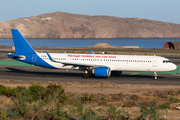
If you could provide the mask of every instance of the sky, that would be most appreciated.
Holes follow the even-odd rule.
[[[19,18],[24,17],[29,17],[42,14],[54,12],[64,12],[76,14],[90,15],[93,16],[99,15],[114,16],[124,18],[135,18],[137,17],[145,19],[160,21],[164,22],[168,22],[180,24],[180,0],[1,0],[0,3],[1,7],[0,8],[0,21],[8,21]]]

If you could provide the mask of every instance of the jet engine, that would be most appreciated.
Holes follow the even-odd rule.
[[[110,77],[111,71],[109,67],[96,67],[92,70],[92,74],[96,77]]]

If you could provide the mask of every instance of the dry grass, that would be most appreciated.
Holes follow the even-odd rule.
[[[179,98],[180,98],[180,90],[179,86],[166,85],[148,85],[150,84],[145,85],[141,85],[121,84],[116,84],[108,82],[95,83],[95,82],[88,83],[68,82],[47,82],[39,81],[41,82],[31,81],[27,83],[24,83],[24,81],[14,81],[8,80],[10,81],[4,80],[0,80],[1,84],[7,87],[11,87],[13,88],[19,86],[23,86],[27,87],[33,84],[39,84],[45,86],[47,86],[49,83],[62,84],[68,97],[68,100],[73,102],[73,99],[79,98],[83,100],[83,104],[87,107],[91,107],[94,109],[99,108],[99,106],[106,106],[109,104],[114,105],[119,109],[123,107],[125,110],[129,110],[134,114],[135,112],[139,112],[138,103],[137,105],[137,100],[145,104],[147,104],[155,98],[158,102],[159,105],[168,101],[169,96],[173,96]],[[13,103],[12,99],[8,98],[4,96],[0,96],[0,106],[1,110],[6,109],[6,111],[10,105],[11,107]]]
[[[11,99],[13,98],[9,98],[5,96],[0,96],[0,111],[5,109],[6,110],[10,107],[12,107],[14,103],[15,102]]]

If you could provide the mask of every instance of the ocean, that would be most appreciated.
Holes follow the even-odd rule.
[[[163,46],[166,42],[171,41],[180,41],[180,39],[27,39],[27,40],[31,46],[38,47],[57,47],[84,47],[93,46],[98,43],[108,43],[109,45],[116,46],[138,46],[140,48],[163,48]],[[13,46],[14,46],[13,41],[12,39],[0,39],[0,45]]]

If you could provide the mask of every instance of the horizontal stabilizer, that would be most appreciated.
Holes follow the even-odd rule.
[[[11,54],[9,54],[8,57],[10,58],[17,59],[17,58],[21,59],[25,59],[26,57],[23,55]]]

